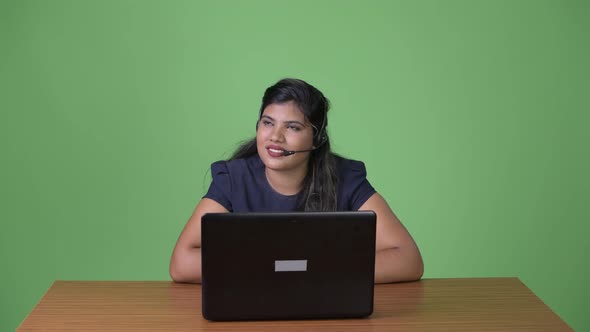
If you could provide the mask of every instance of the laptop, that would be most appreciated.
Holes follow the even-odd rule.
[[[204,318],[212,321],[350,318],[366,317],[372,314],[373,306],[376,224],[376,214],[372,211],[350,212],[300,212],[278,213],[207,213],[202,218],[202,313]]]

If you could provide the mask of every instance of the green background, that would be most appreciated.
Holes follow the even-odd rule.
[[[333,102],[328,129],[336,152],[366,162],[370,182],[383,194],[419,244],[425,261],[425,278],[517,276],[574,329],[590,330],[588,315],[589,189],[590,9],[587,1],[272,1],[0,1],[0,97],[1,217],[0,331],[16,329],[55,279],[108,280],[168,280],[168,262],[174,243],[192,210],[209,185],[209,163],[229,156],[238,142],[253,136],[260,99],[265,88],[283,77],[299,77],[319,87]]]

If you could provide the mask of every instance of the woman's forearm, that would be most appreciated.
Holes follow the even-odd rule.
[[[416,252],[404,252],[402,248],[388,248],[376,252],[375,263],[375,283],[384,283],[419,280],[422,276],[423,272],[423,263],[420,254]]]
[[[383,283],[420,280],[423,272],[423,265],[422,260],[419,254],[404,253],[401,248],[389,248],[376,252],[375,263],[375,283]],[[201,248],[191,248],[174,256],[170,266],[170,275],[175,282],[192,283],[201,283]]]
[[[175,282],[190,283],[201,283],[201,248],[190,248],[188,249],[184,249],[173,256],[170,266],[170,275]]]

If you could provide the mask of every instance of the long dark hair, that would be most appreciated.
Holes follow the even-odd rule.
[[[337,188],[336,163],[335,155],[331,152],[329,136],[326,129],[328,125],[327,113],[330,107],[330,102],[318,89],[303,80],[288,78],[279,81],[265,90],[259,114],[259,121],[265,108],[271,104],[280,104],[293,101],[303,113],[306,119],[312,124],[314,137],[314,145],[318,148],[310,153],[307,176],[303,179],[303,189],[299,196],[298,209],[304,211],[337,211]],[[240,145],[229,160],[249,157],[257,154],[256,137]]]

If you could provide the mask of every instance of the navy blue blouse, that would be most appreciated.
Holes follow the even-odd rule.
[[[204,197],[214,200],[231,212],[283,212],[296,211],[298,195],[283,195],[275,191],[268,182],[265,173],[265,167],[258,155],[246,158],[227,161],[217,161],[211,165],[212,182],[207,193]],[[337,157],[338,182],[337,195],[337,211],[356,211],[375,193],[375,189],[371,186],[366,177],[366,170],[363,162]]]

